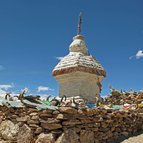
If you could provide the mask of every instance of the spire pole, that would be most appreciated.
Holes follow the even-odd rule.
[[[81,34],[81,30],[82,18],[82,13],[79,14],[78,25],[78,30],[77,34],[80,35]]]

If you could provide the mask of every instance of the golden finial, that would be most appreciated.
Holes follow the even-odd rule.
[[[81,34],[81,30],[82,18],[82,13],[79,14],[78,25],[78,33],[76,34],[80,35]]]

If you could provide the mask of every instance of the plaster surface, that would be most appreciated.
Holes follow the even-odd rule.
[[[86,72],[82,72],[76,71],[78,72],[74,72],[67,74],[56,76],[56,78],[59,83],[59,96],[62,97],[64,95],[68,96],[66,97],[71,97],[80,96],[84,99],[88,101],[88,103],[95,103],[95,97],[98,96],[99,96],[100,89],[97,84],[98,80],[99,79],[97,75],[93,74],[85,73]],[[100,81],[101,79],[103,77],[100,77]]]

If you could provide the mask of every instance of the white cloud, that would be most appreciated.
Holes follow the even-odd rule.
[[[129,57],[130,60],[135,57],[137,59],[143,58],[143,50],[139,50],[136,54],[136,55]]]
[[[129,58],[130,60],[134,57],[136,56],[130,56]]]
[[[0,71],[3,71],[5,69],[4,66],[0,65]]]
[[[50,91],[48,90],[53,91],[55,90],[53,89],[52,89],[46,86],[39,86],[38,88],[38,92],[45,91]]]
[[[0,89],[7,90],[10,88],[13,88],[15,86],[12,84],[2,84],[4,85],[0,85]]]
[[[56,57],[57,60],[61,60],[65,57]]]
[[[15,86],[12,84],[3,84],[1,85],[0,86],[0,97],[5,97],[6,93],[9,88],[13,88]]]
[[[138,59],[143,58],[143,50],[139,50],[136,54],[136,58]]]

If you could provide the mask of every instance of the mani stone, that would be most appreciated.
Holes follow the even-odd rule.
[[[87,47],[85,43],[84,38],[82,35],[78,35],[73,38],[73,42],[70,44],[69,49],[69,53],[67,56],[63,57],[57,65],[53,70],[52,73],[53,75],[59,83],[59,95],[61,98],[64,94],[65,95],[68,97],[72,97],[79,96],[88,101],[88,103],[95,103],[95,96],[99,96],[99,92],[101,91],[101,82],[106,75],[106,73],[104,69],[101,65],[96,59],[96,58],[90,55],[88,51]]]

